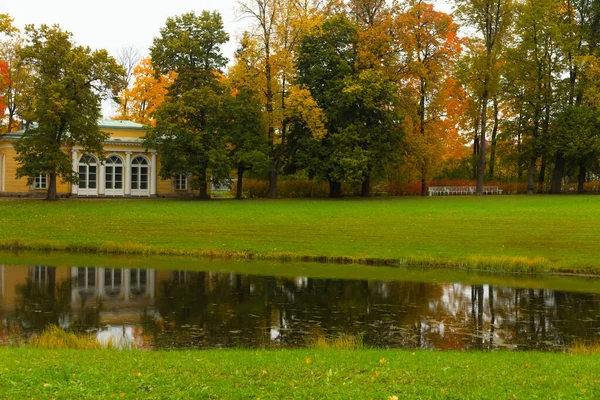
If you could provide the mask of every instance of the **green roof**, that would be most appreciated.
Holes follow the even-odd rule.
[[[144,125],[134,122],[126,120],[107,120],[101,119],[103,120],[98,120],[98,125],[100,128],[111,129],[130,129],[139,130],[146,129]]]
[[[143,125],[132,121],[124,120],[113,120],[99,119],[98,122],[98,127],[102,129],[121,129],[140,130],[144,130],[146,127]],[[24,130],[19,130],[4,134],[0,134],[0,138],[19,138],[24,134]]]

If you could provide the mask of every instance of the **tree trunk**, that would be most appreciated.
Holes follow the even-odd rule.
[[[426,89],[426,81],[422,76],[420,82],[421,83],[420,96],[419,110],[420,122],[420,133],[423,138],[425,137],[425,111]],[[421,170],[421,196],[426,197],[426,166],[424,161]]]
[[[566,161],[562,152],[557,150],[555,164],[552,177],[551,186],[551,193],[557,194],[562,192],[562,181],[564,174],[564,172]]]
[[[540,171],[538,181],[539,192],[542,193],[544,192],[544,187],[546,168],[547,162],[545,153],[543,153],[542,156],[541,160]]]
[[[480,130],[479,159],[477,175],[476,193],[480,197],[483,193],[483,189],[485,177],[486,157],[486,129],[487,117],[488,89],[488,83],[487,78],[484,83],[484,90],[482,98],[480,123],[481,122]]]
[[[240,166],[238,166],[237,174],[236,195],[236,199],[242,199],[243,189],[243,177],[244,169]]]
[[[361,196],[364,197],[371,197],[371,191],[370,176],[370,172],[367,172],[362,183],[361,190]]]
[[[332,198],[340,198],[341,196],[341,182],[329,181],[330,189],[329,197]]]
[[[210,195],[208,193],[208,183],[206,177],[206,172],[204,172],[202,177],[200,177],[199,188],[200,192],[199,194],[199,198],[203,200],[207,200],[210,199]]]
[[[534,194],[534,184],[535,178],[536,164],[537,158],[533,155],[530,159],[530,163],[528,177],[527,194]]]
[[[494,115],[494,123],[492,131],[490,151],[489,179],[492,180],[494,179],[494,173],[496,153],[496,144],[497,140],[496,139],[498,130],[499,120],[499,113],[498,100],[495,96],[493,101]]]
[[[581,161],[579,168],[578,180],[578,184],[577,193],[582,194],[586,191],[584,186],[586,178],[586,168],[585,164]]]
[[[48,188],[46,200],[51,201],[56,201],[58,200],[57,189],[57,178],[56,173],[52,172],[49,177],[49,181],[50,180]]]
[[[268,198],[273,199],[277,197],[276,193],[277,187],[277,171],[274,165],[269,173],[269,187]]]

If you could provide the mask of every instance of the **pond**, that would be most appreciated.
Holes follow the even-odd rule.
[[[386,348],[468,349],[511,349],[564,350],[576,343],[597,343],[600,338],[600,281],[592,279],[519,277],[484,275],[443,270],[425,270],[421,271],[376,267],[337,266],[332,268],[356,272],[353,276],[341,278],[319,276],[322,265],[298,266],[282,264],[197,262],[200,266],[181,260],[175,267],[186,265],[183,269],[155,268],[138,268],[146,261],[125,262],[119,267],[119,260],[107,264],[102,257],[59,261],[39,257],[18,262],[19,257],[11,255],[5,264],[0,252],[0,341],[7,344],[15,334],[26,336],[39,332],[52,323],[66,329],[96,334],[100,340],[126,340],[146,349],[245,347],[258,348],[303,347],[321,339],[351,338],[369,347]],[[286,273],[273,274],[277,269]]]

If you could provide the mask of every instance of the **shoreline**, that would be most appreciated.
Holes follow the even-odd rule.
[[[403,259],[338,256],[322,256],[306,255],[283,252],[220,251],[207,249],[187,250],[157,248],[137,243],[126,243],[122,245],[111,243],[95,246],[71,244],[58,244],[45,240],[26,241],[16,239],[12,240],[0,240],[0,251],[15,252],[22,252],[26,251],[94,255],[117,255],[174,257],[204,260],[285,262],[312,263],[344,265],[420,268],[430,268],[482,272],[494,272],[533,276],[537,275],[594,278],[600,277],[600,266],[574,269],[560,268],[553,267],[547,259],[539,257],[531,259],[523,257],[486,257],[474,256],[464,260],[455,260],[443,261],[430,257],[411,257]]]

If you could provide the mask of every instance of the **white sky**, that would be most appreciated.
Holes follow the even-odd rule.
[[[230,41],[223,48],[224,55],[231,59],[236,47],[236,38],[247,25],[248,21],[236,17],[237,0],[220,0],[216,1],[202,0],[145,0],[102,0],[98,1],[80,0],[0,0],[0,14],[8,13],[14,20],[14,24],[21,29],[27,24],[59,24],[63,30],[72,32],[76,43],[96,49],[104,48],[115,57],[121,47],[133,45],[145,56],[146,55],[154,37],[159,35],[159,31],[165,24],[167,17],[181,14],[191,11],[199,13],[203,10],[215,10],[220,12],[223,18],[225,30],[230,34]],[[452,9],[444,0],[436,2],[436,8],[449,13]],[[111,114],[110,107],[104,106],[104,114]]]

